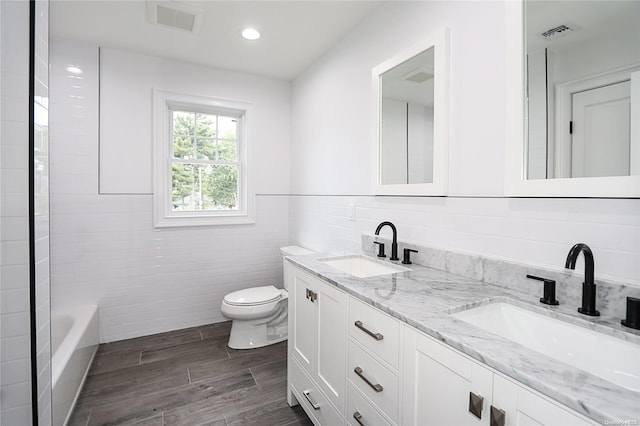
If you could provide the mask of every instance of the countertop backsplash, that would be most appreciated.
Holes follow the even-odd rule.
[[[403,248],[418,250],[418,253],[411,253],[411,262],[417,264],[514,290],[537,297],[543,297],[543,286],[542,282],[526,278],[527,273],[556,281],[556,297],[563,309],[570,307],[576,309],[581,305],[582,295],[583,271],[576,267],[576,271],[566,272],[554,270],[471,254],[462,253],[411,243],[398,241],[398,255],[402,260]],[[596,256],[595,277],[597,299],[596,306],[602,316],[624,319],[626,315],[626,296],[640,298],[640,287],[599,279]],[[385,243],[387,255],[391,250],[391,239],[369,234],[362,234],[362,253],[372,256],[377,256],[377,246],[372,242],[377,241]],[[566,259],[559,259],[560,267]],[[401,264],[401,260],[395,263]]]

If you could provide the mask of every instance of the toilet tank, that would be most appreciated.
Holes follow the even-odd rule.
[[[301,247],[293,245],[294,246],[287,246],[280,248],[281,253],[283,257],[283,266],[285,261],[283,256],[287,256],[304,255],[313,254],[314,252]],[[285,277],[283,285],[286,290],[288,287],[288,281],[286,277]],[[285,273],[286,275],[286,268]]]

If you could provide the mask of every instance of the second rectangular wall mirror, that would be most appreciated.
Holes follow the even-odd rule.
[[[374,156],[372,193],[380,195],[446,195],[448,166],[448,34],[445,28],[437,33],[375,67],[372,72],[374,108],[374,141],[373,150]]]
[[[610,197],[640,197],[640,48],[640,1],[533,1],[525,0],[521,2],[506,2],[507,14],[507,126],[506,195],[533,196]]]

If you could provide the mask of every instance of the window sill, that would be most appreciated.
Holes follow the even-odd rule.
[[[154,223],[154,228],[196,227],[230,225],[246,225],[255,224],[255,218],[246,214],[239,214],[237,215],[213,216],[173,216],[158,218],[157,217]]]

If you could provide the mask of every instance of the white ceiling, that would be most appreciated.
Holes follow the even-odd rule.
[[[53,0],[50,4],[50,37],[91,42],[104,46],[196,63],[213,67],[252,73],[285,80],[294,79],[320,57],[382,2],[376,1],[216,1],[206,0],[180,2],[204,10],[204,16],[201,31],[196,34],[168,27],[150,24],[147,20],[147,2],[143,0],[118,1],[114,0]],[[258,29],[262,35],[261,40],[249,41],[240,38],[240,31],[248,26]]]
[[[635,0],[573,1],[555,1],[530,1],[526,3],[527,49],[533,51],[547,47],[551,47],[555,50],[570,49],[576,45],[591,40],[601,38],[605,35],[610,36],[614,33],[624,34],[633,33],[638,36],[640,25],[640,1]],[[576,30],[564,37],[551,41],[542,39],[540,33],[560,25],[565,25]]]

